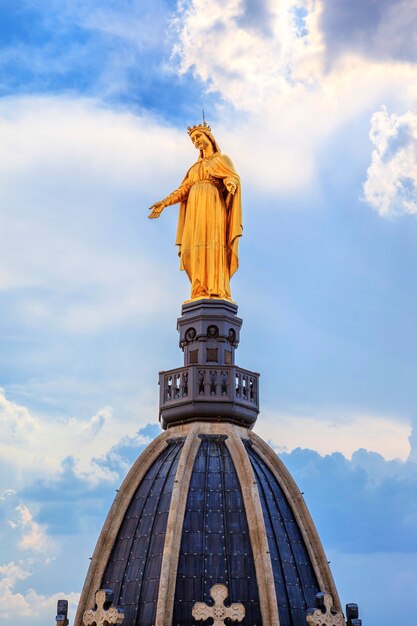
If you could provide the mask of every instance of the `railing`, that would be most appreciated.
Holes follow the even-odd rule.
[[[191,401],[220,401],[233,402],[257,408],[259,403],[258,392],[258,385],[259,375],[253,372],[236,367],[190,365],[190,366],[180,368],[160,373],[161,396],[160,401],[161,408]]]

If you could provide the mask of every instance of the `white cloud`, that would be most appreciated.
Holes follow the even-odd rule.
[[[411,430],[410,424],[400,420],[398,416],[380,415],[365,411],[361,412],[348,409],[337,409],[321,408],[313,412],[277,413],[267,409],[262,411],[262,418],[256,426],[256,432],[262,437],[270,441],[281,450],[290,451],[298,447],[312,449],[323,455],[338,451],[350,458],[354,452],[360,448],[379,453],[387,460],[397,458],[406,460],[410,451],[409,437]]]
[[[389,114],[388,110],[384,107],[372,116],[370,138],[375,147],[372,156],[371,164],[367,172],[367,179],[364,185],[364,198],[382,217],[393,217],[403,214],[417,214],[417,112],[409,111],[403,115]]]
[[[177,131],[158,123],[147,115],[135,116],[127,112],[111,110],[92,99],[83,98],[26,96],[3,98],[0,107],[0,126],[3,139],[0,150],[2,181],[7,182],[10,175],[17,172],[24,172],[31,177],[40,170],[34,171],[36,165],[41,168],[48,168],[51,187],[59,186],[60,178],[67,173],[73,175],[73,185],[78,188],[81,181],[90,183],[94,189],[96,185],[121,186],[139,191],[145,181],[152,188],[160,179],[160,173],[157,166],[162,152],[166,155],[167,164],[165,169],[173,166],[173,160],[186,144]],[[40,184],[46,184],[48,180],[40,180]]]
[[[15,591],[15,586],[31,576],[30,562],[19,561],[19,562],[10,562],[4,565],[0,565],[0,620],[3,624],[7,620],[12,620],[13,625],[18,626],[28,622],[25,618],[30,617],[30,623],[36,626],[52,622],[56,614],[56,604],[58,599],[63,598],[69,600],[70,614],[74,617],[80,594],[76,593],[56,593],[50,596],[43,595],[30,588],[22,592]]]
[[[410,451],[409,460],[417,464],[417,424],[414,424],[411,432],[409,437]]]
[[[317,41],[307,29],[307,23],[300,27],[301,18],[297,18],[297,13],[303,4],[312,10],[312,1],[284,0],[279,3],[268,1],[261,4],[253,11],[255,15],[245,16],[245,3],[240,0],[229,0],[225,2],[220,0],[193,0],[181,3],[179,15],[176,20],[179,33],[179,41],[174,51],[179,60],[179,70],[182,74],[192,69],[194,74],[208,84],[209,90],[219,91],[224,98],[241,108],[252,111],[278,94],[285,96],[295,84],[311,80],[306,72],[299,73],[299,63],[304,64],[308,47],[309,61],[316,54]],[[309,67],[310,77],[312,68],[311,62]]]
[[[16,583],[25,579],[30,576],[30,572],[23,562],[15,563],[16,562],[11,562],[4,565],[0,565],[0,614],[4,618],[12,617],[13,612],[21,612],[26,610],[27,604],[23,595],[19,593],[14,593],[13,589]]]
[[[6,399],[4,389],[0,388],[0,413],[2,433],[4,434],[7,439],[18,441],[25,441],[35,431],[39,430],[39,425],[36,419],[31,416],[29,412],[25,407],[14,404]]]
[[[265,192],[293,190],[314,183],[320,150],[329,138],[359,116],[367,116],[386,100],[408,105],[415,97],[415,67],[411,64],[391,61],[381,62],[367,58],[348,50],[329,67],[320,24],[323,3],[317,0],[287,0],[279,3],[269,0],[255,5],[260,12],[262,6],[267,17],[257,25],[252,15],[244,15],[248,5],[241,0],[190,0],[182,3],[176,23],[179,41],[174,51],[180,73],[190,72],[206,83],[208,91],[217,92],[233,110],[228,106],[219,106],[218,116],[221,121],[216,129],[233,157],[232,151],[239,156],[240,171],[257,189]],[[354,155],[361,155],[363,148],[356,146]]]
[[[138,425],[136,416],[123,420],[114,420],[111,408],[105,407],[88,420],[73,418],[67,419],[56,417],[32,416],[26,408],[7,399],[1,389],[0,394],[0,417],[7,416],[0,420],[0,456],[7,469],[3,474],[3,480],[11,482],[17,491],[37,479],[54,476],[58,478],[62,470],[62,461],[68,457],[74,457],[74,474],[88,482],[94,483],[98,481],[118,479],[119,475],[96,461],[105,456],[121,439],[120,435],[134,437],[137,444],[150,442],[148,438],[136,435]],[[30,525],[29,512],[24,508],[19,509],[21,517],[19,524],[27,530],[26,547],[42,545],[42,529]],[[25,428],[24,424],[29,424],[30,428]]]
[[[21,538],[19,542],[19,546],[22,550],[26,550],[43,553],[49,551],[51,547],[51,541],[47,535],[45,526],[39,524],[34,520],[33,516],[28,507],[24,504],[19,504],[15,509],[18,514],[19,518],[17,523],[12,522],[12,526],[14,529],[19,528],[21,531]]]
[[[326,105],[328,114],[335,106],[343,116],[349,109],[341,109],[346,94],[340,92],[340,86],[354,78],[357,85],[349,86],[355,93],[356,99],[352,98],[360,107],[369,100],[375,87],[381,90],[378,68],[382,68],[385,82],[389,83],[401,74],[403,80],[410,80],[415,72],[412,64],[391,62],[381,63],[363,58],[356,52],[347,50],[331,69],[327,65],[325,44],[321,21],[324,5],[321,0],[284,0],[279,3],[269,0],[260,3],[248,13],[248,4],[242,0],[190,0],[179,3],[179,12],[175,22],[178,34],[178,42],[174,50],[174,56],[178,61],[178,72],[183,73],[190,71],[207,84],[209,90],[215,91],[239,109],[255,112],[261,108],[272,113],[281,99],[290,106],[293,93],[298,98],[308,98],[304,105],[304,111],[308,111],[313,100],[308,97],[318,92]],[[362,76],[368,83],[368,91],[358,92],[358,83]],[[314,110],[310,110],[311,123],[315,123]],[[384,88],[389,94],[389,84]]]
[[[167,222],[154,223],[147,220],[147,206],[171,191],[180,181],[184,172],[178,170],[178,157],[186,164],[191,159],[187,135],[166,127],[150,118],[109,110],[90,100],[27,97],[23,98],[4,98],[0,104],[0,131],[2,138],[0,146],[0,290],[16,291],[14,317],[26,324],[62,328],[75,332],[97,331],[159,312],[164,304],[177,299],[178,285],[183,284],[185,297],[188,282],[185,276],[161,279],[166,270],[155,264],[154,248]],[[172,253],[172,263],[177,263],[172,231],[169,242],[161,255]],[[160,170],[160,158],[164,154],[164,169]]]
[[[12,489],[5,489],[0,495],[0,500],[5,500],[9,497],[16,495],[16,491],[15,491]]]

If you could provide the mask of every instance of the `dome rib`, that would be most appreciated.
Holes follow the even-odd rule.
[[[256,477],[266,524],[272,564],[274,571],[274,578],[281,626],[303,626],[305,622],[306,609],[315,605],[315,594],[320,590],[318,582],[300,531],[288,502],[280,486],[270,470],[253,450],[251,443],[247,441],[246,446]]]
[[[253,444],[253,449],[269,469],[282,490],[294,516],[297,525],[300,531],[321,590],[330,592],[334,600],[335,610],[342,611],[339,595],[318,533],[302,494],[294,480],[282,461],[267,443],[253,432],[249,432],[249,439]]]
[[[103,577],[102,586],[112,590],[115,604],[123,607],[125,611],[125,623],[132,625],[150,626],[155,623],[157,599],[168,515],[171,503],[172,491],[180,453],[183,446],[184,439],[175,439],[167,442],[168,446],[158,459],[149,468],[128,508],[116,540]]]
[[[82,591],[73,626],[82,626],[83,612],[95,604],[95,593],[102,585],[103,575],[123,520],[130,503],[149,468],[167,448],[167,442],[173,435],[169,432],[164,432],[156,439],[152,441],[131,467],[120,488],[115,498],[100,534],[90,563]]]
[[[235,427],[230,429],[230,437],[226,442],[239,478],[247,516],[252,548],[254,555],[256,577],[261,605],[262,621],[267,626],[280,626],[275,590],[272,565],[271,560],[262,508],[253,469],[245,447],[242,441],[242,436],[248,436],[248,431]]]
[[[185,511],[190,481],[196,457],[202,440],[195,436],[198,429],[198,424],[192,424],[181,453],[174,484],[168,521],[163,558],[162,562],[158,602],[155,626],[166,626],[166,624],[172,624],[175,587],[172,583],[177,577],[179,555]]]
[[[225,442],[227,435],[215,434],[200,434],[202,441],[194,465],[189,488],[179,560],[174,607],[174,617],[172,622],[174,626],[191,626],[193,623],[191,611],[195,602],[199,601],[211,603],[210,590],[215,583],[223,583],[228,587],[230,603],[238,598],[245,603],[247,614],[241,625],[261,624],[261,619],[257,586],[249,583],[256,578],[252,549],[243,498],[236,469]]]

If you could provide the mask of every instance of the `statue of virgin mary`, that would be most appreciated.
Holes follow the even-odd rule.
[[[180,203],[176,243],[180,260],[180,269],[185,270],[191,283],[191,299],[208,298],[217,298],[231,300],[230,279],[238,267],[238,247],[239,239],[242,234],[242,217],[240,179],[229,157],[222,154],[209,126],[205,123],[187,129],[194,145],[199,151],[198,160],[190,167],[180,186],[163,200],[154,204],[151,208],[150,219],[158,218],[165,207]]]

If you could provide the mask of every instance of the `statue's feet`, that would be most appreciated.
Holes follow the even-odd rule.
[[[197,279],[192,287],[190,300],[205,298],[231,300],[231,295],[229,291],[223,290],[213,291],[215,290],[209,290],[200,283]]]

